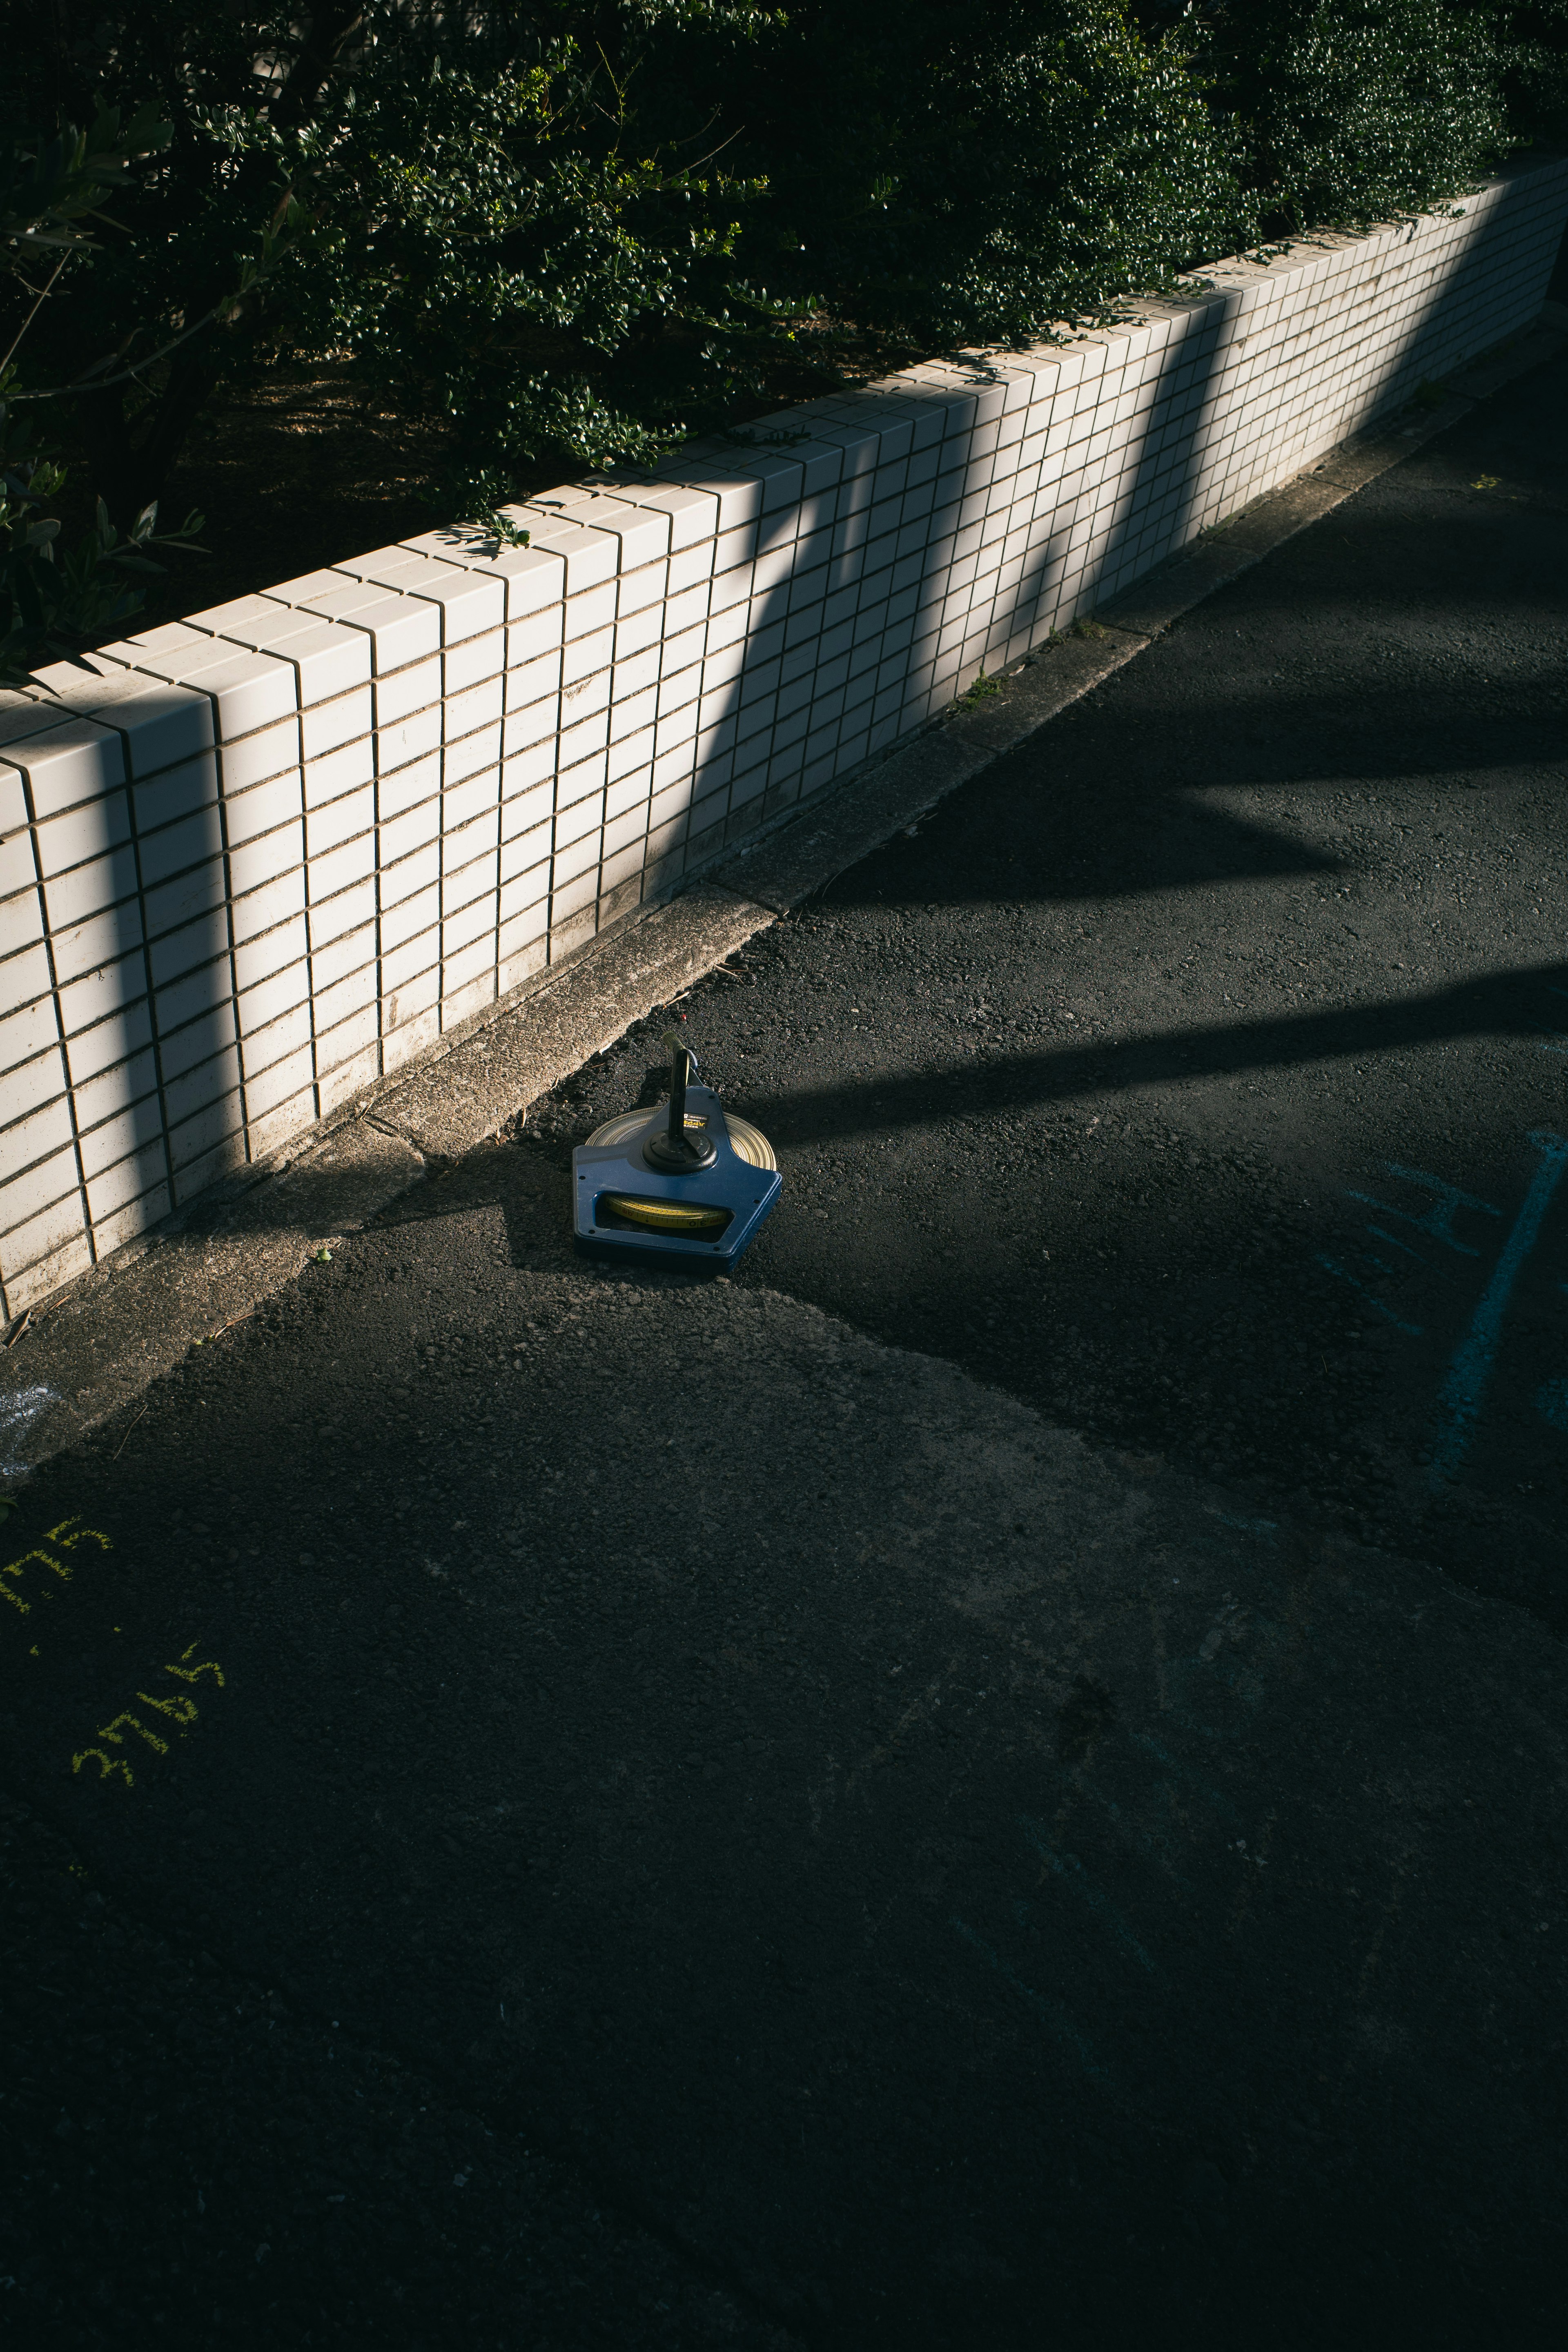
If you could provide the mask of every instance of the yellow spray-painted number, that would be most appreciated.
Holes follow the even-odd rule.
[[[225,1675],[216,1662],[207,1661],[192,1667],[183,1663],[189,1660],[196,1644],[193,1643],[182,1654],[182,1664],[166,1665],[163,1672],[193,1684],[204,1674],[213,1674],[219,1687],[225,1686]]]
[[[159,1698],[140,1690],[136,1696],[142,1702],[168,1717],[183,1727],[195,1719],[198,1711],[195,1702],[187,1696]]]
[[[118,1748],[125,1747],[128,1734],[133,1734],[160,1755],[170,1753],[170,1740],[146,1726],[135,1713],[125,1709],[99,1729],[95,1737]],[[160,1696],[139,1689],[135,1695],[139,1704],[161,1716],[167,1726],[183,1732],[197,1718],[199,1711],[195,1700],[184,1692]],[[79,1774],[89,1759],[100,1762],[101,1781],[119,1776],[127,1787],[134,1787],[134,1774],[124,1757],[110,1757],[104,1748],[93,1746],[73,1756],[72,1771]],[[220,1665],[212,1660],[191,1664],[197,1644],[194,1643],[183,1651],[180,1663],[165,1665],[162,1672],[190,1685],[204,1675],[211,1675],[219,1687],[224,1687],[226,1679]]]
[[[149,1730],[132,1714],[123,1710],[109,1726],[100,1727],[98,1737],[121,1744],[124,1735],[118,1729],[121,1725],[126,1725],[158,1752],[168,1753],[168,1742]]]
[[[46,1534],[44,1540],[56,1543],[67,1550],[86,1540],[96,1542],[104,1551],[113,1549],[112,1541],[100,1531],[79,1526],[79,1515],[72,1515]]]
[[[36,1561],[49,1570],[59,1581],[69,1582],[75,1563],[61,1560],[39,1547],[0,1568],[0,1594],[20,1613],[29,1613],[34,1603],[25,1599],[4,1580],[20,1580],[28,1566]],[[110,1539],[100,1531],[80,1526],[74,1515],[46,1533],[43,1541],[67,1552],[83,1541],[94,1541],[104,1551],[113,1549]]]

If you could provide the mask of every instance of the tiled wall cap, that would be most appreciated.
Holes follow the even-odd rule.
[[[589,531],[558,510],[525,502],[509,509],[510,517],[531,532],[531,545],[529,551],[538,563],[550,557],[565,564],[566,593],[569,597],[601,584],[614,576],[618,567],[618,544],[606,534]]]
[[[983,420],[979,394],[973,387],[961,383],[955,377],[942,378],[933,373],[928,376],[923,373],[914,378],[915,386],[934,394],[933,406],[940,406],[942,436],[948,436]],[[990,413],[999,415],[1001,408],[1000,394],[994,394],[991,401]],[[900,390],[903,390],[909,379],[900,380]]]
[[[254,634],[277,625],[276,601],[261,593],[247,595],[187,616],[187,625],[211,637],[226,637],[242,644],[251,644]]]
[[[131,776],[142,778],[214,744],[214,716],[210,700],[199,692],[128,672],[124,666],[89,654],[74,662],[52,664],[34,674],[41,699],[64,713],[93,718],[119,731],[125,744]]]
[[[20,741],[58,726],[65,715],[55,702],[41,696],[10,689],[0,692],[0,747]]]
[[[289,587],[304,586],[306,593],[294,596],[279,591],[276,601],[367,634],[373,669],[380,676],[439,651],[441,617],[436,609],[368,583],[344,580],[341,574],[322,572]]]
[[[1060,354],[1054,350],[1032,352],[1008,355],[1006,361],[1009,374],[1022,379],[1023,395],[1031,400],[1047,395],[1060,374]],[[1132,321],[1131,325],[1135,331],[1143,325],[1143,321]]]
[[[141,672],[211,695],[215,707],[217,740],[227,743],[294,713],[298,704],[298,686],[293,666],[286,660],[208,637],[200,637],[186,650],[162,660],[153,655],[139,656],[135,667]]]
[[[478,571],[470,571],[397,546],[367,558],[350,559],[335,568],[347,577],[368,582],[439,606],[442,614],[443,642],[449,646],[500,625],[505,616],[505,583]]]
[[[763,496],[757,520],[776,531],[777,520],[787,509],[797,508],[807,492],[807,468],[798,448],[773,450],[749,447],[734,449],[726,460],[726,470],[742,478],[756,481]]]
[[[612,513],[622,508],[635,509],[635,499],[623,495],[620,488],[605,480],[591,478],[541,493],[531,502],[535,507],[587,528],[596,511]]]
[[[658,468],[658,478],[676,485],[710,491],[719,501],[718,530],[721,533],[756,520],[764,506],[763,482],[736,471],[729,461],[715,454],[687,457],[683,451]]]
[[[1003,414],[1007,414],[1026,404],[1036,396],[1037,387],[1033,371],[1009,357],[1005,360],[998,358],[989,362],[992,380],[1002,388],[1004,398]]]
[[[670,540],[670,517],[656,509],[639,506],[624,498],[572,488],[559,496],[535,502],[579,528],[613,534],[619,543],[618,570],[626,572],[668,554]]]
[[[28,780],[36,814],[41,821],[96,797],[125,781],[122,741],[117,732],[88,719],[61,719],[7,743],[7,764]]]
[[[797,448],[770,449],[751,440],[733,447],[727,461],[738,477],[755,479],[763,489],[761,512],[769,513],[782,506],[798,502],[803,494],[806,467]]]
[[[195,646],[211,649],[211,635],[183,620],[162,625],[99,648],[107,658],[125,663],[128,667],[138,667],[145,656],[174,657]]]
[[[682,551],[717,535],[719,503],[715,491],[629,474],[604,478],[627,502],[667,515],[669,522],[671,553]]]
[[[265,593],[268,600],[294,606],[309,605],[319,595],[341,591],[345,583],[345,574],[341,571],[324,568],[269,587]]]
[[[808,440],[792,448],[787,454],[800,467],[802,475],[800,497],[808,499],[833,488],[843,478],[845,467],[845,451],[843,444],[826,436],[820,436],[814,433]]]
[[[521,621],[560,603],[567,591],[564,559],[548,549],[532,544],[521,549],[470,537],[463,541],[451,540],[436,559],[500,583],[505,599],[505,617],[510,621]],[[515,521],[519,518],[511,509],[502,509]]]
[[[806,494],[875,469],[882,458],[883,427],[902,424],[907,436],[911,421],[900,412],[879,411],[874,404],[867,403],[858,414],[851,416],[836,415],[814,415],[811,421],[812,440],[808,446],[813,451],[831,452],[837,459],[837,470],[821,484],[808,483]]]
[[[944,407],[952,394],[951,383],[908,370],[899,370],[856,391],[837,396],[826,412],[840,419],[855,420],[869,413],[885,413],[889,401],[896,401],[901,412],[916,416]]]
[[[654,478],[646,467],[629,465],[595,469],[574,480],[570,487],[574,489],[588,492],[603,491],[614,494],[628,494],[638,486],[648,484]]]
[[[216,623],[213,635],[221,641],[292,664],[298,675],[300,707],[306,708],[330,698],[369,678],[369,646],[363,633],[342,628],[301,608],[292,608],[265,595],[256,595],[196,617],[202,625]]]

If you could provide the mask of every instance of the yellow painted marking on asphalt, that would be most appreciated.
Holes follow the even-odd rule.
[[[108,1537],[97,1529],[78,1526],[79,1516],[73,1514],[47,1533],[43,1540],[58,1543],[63,1549],[70,1549],[81,1541],[89,1539],[96,1542],[106,1551],[113,1549],[113,1544]],[[76,1533],[67,1532],[74,1528]]]
[[[186,1689],[163,1694],[138,1687],[133,1694],[139,1706],[163,1718],[163,1731],[153,1729],[132,1708],[122,1709],[94,1733],[95,1744],[72,1755],[72,1772],[79,1775],[90,1760],[99,1763],[100,1782],[118,1778],[130,1789],[136,1779],[125,1756],[110,1753],[136,1738],[162,1757],[171,1753],[171,1739],[162,1732],[183,1735],[198,1718],[200,1709]],[[0,1593],[20,1614],[31,1613],[35,1601],[15,1589],[36,1564],[47,1570],[60,1583],[72,1583],[75,1560],[55,1557],[88,1543],[107,1553],[115,1548],[112,1539],[101,1530],[83,1524],[79,1514],[70,1514],[47,1531],[41,1541],[54,1548],[48,1551],[38,1546],[0,1567]],[[164,1664],[161,1673],[187,1686],[209,1677],[219,1689],[226,1686],[226,1675],[217,1660],[198,1657],[199,1642],[194,1640],[181,1651],[178,1661]],[[38,1657],[38,1645],[33,1644],[27,1654]]]
[[[216,1662],[206,1661],[191,1669],[183,1663],[179,1665],[166,1665],[163,1671],[188,1682],[195,1682],[204,1674],[212,1673],[220,1687],[225,1685],[225,1675]],[[188,1661],[196,1645],[194,1642],[182,1654],[182,1661]]]
[[[141,1706],[160,1714],[168,1727],[182,1734],[199,1717],[195,1700],[183,1691],[163,1696],[138,1689],[134,1695]],[[170,1754],[170,1741],[147,1727],[137,1715],[127,1708],[97,1731],[95,1738],[118,1748],[126,1746],[127,1732],[134,1734],[159,1754]],[[211,1659],[192,1663],[199,1644],[193,1641],[181,1654],[181,1663],[167,1664],[161,1671],[188,1685],[210,1675],[219,1688],[226,1685],[222,1665]],[[72,1771],[79,1774],[87,1761],[96,1759],[100,1764],[100,1782],[116,1776],[129,1787],[135,1786],[134,1775],[125,1759],[110,1756],[105,1748],[92,1746],[72,1756]]]
[[[169,1743],[151,1731],[133,1715],[127,1711],[122,1711],[108,1726],[100,1727],[98,1736],[123,1745],[123,1735],[117,1727],[122,1724],[127,1725],[158,1752],[167,1754]]]
[[[181,1696],[162,1699],[140,1690],[136,1695],[141,1702],[169,1717],[183,1727],[196,1718],[199,1711],[195,1702],[187,1696]]]
[[[0,1577],[20,1578],[25,1569],[34,1561],[41,1562],[63,1581],[69,1581],[71,1570],[68,1565],[62,1565],[38,1548],[32,1550],[0,1570]],[[0,1585],[0,1590],[22,1613],[30,1613],[32,1603],[22,1600],[19,1595]]]
[[[21,1580],[25,1570],[34,1562],[43,1564],[62,1582],[70,1582],[74,1563],[61,1561],[40,1547],[37,1547],[0,1568],[0,1593],[20,1614],[31,1613],[32,1601],[25,1600],[3,1580]],[[85,1540],[94,1541],[105,1551],[114,1549],[111,1540],[100,1530],[79,1525],[79,1515],[72,1515],[47,1532],[41,1541],[55,1545],[60,1550],[68,1551]]]

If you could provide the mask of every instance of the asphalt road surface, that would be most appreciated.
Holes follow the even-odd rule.
[[[700,986],[679,1007],[709,1078],[778,1146],[784,1202],[733,1282],[600,1271],[568,1253],[569,1149],[611,1111],[657,1098],[656,1016],[493,1144],[437,1177],[153,1391],[147,1412],[42,1468],[5,1528],[10,1876],[4,2278],[31,2342],[889,2347],[1554,2342],[1564,2258],[1564,1474],[1568,1452],[1568,968],[1563,827],[1567,367],[1538,369],[1214,598],[1092,695]]]

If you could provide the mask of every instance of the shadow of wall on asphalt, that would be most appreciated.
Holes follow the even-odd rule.
[[[1097,2338],[1146,2313],[1257,2316],[1304,2296],[1304,2333],[1387,2292],[1406,2315],[1439,2287],[1469,2316],[1493,2287],[1458,2268],[1447,2233],[1485,2182],[1489,2246],[1528,2280],[1549,2223],[1550,2069],[1499,2076],[1452,2023],[1475,2000],[1529,2047],[1550,2026],[1550,1983],[1493,1964],[1496,1918],[1522,1934],[1532,1845],[1549,1806],[1552,1670],[1505,1626],[1484,1650],[1468,1612],[1407,1621],[1426,1586],[1399,1563],[1219,1516],[1166,1482],[1078,1471],[1008,1403],[805,1318],[708,1294],[678,1336],[630,1321],[648,1286],[565,1292],[511,1273],[500,1216],[469,1202],[467,1215],[381,1232],[160,1391],[133,1447],[51,1464],[29,1503],[41,1530],[74,1512],[114,1539],[108,1574],[85,1560],[5,1736],[21,1788],[65,1826],[91,1869],[173,1935],[476,2100],[491,2127],[581,2158],[611,2199],[679,2238],[821,2345],[1037,2347],[1042,2305]],[[531,1324],[552,1376],[533,1386],[496,1354]],[[68,1765],[94,1741],[135,1786]],[[1494,1674],[1518,1685],[1522,1722],[1499,1718]],[[1459,1906],[1468,1939],[1430,1976]]]
[[[815,1301],[896,1345],[933,1350],[1075,1426],[1087,1418],[1100,1444],[1158,1450],[1197,1472],[1259,1482],[1258,1494],[1316,1515],[1322,1497],[1367,1536],[1438,1560],[1474,1590],[1504,1597],[1552,1625],[1563,1621],[1562,1536],[1552,1526],[1551,1445],[1536,1390],[1559,1370],[1545,1327],[1524,1292],[1482,1439],[1460,1487],[1428,1494],[1418,1468],[1438,1417],[1438,1391],[1470,1301],[1404,1257],[1376,1272],[1400,1242],[1370,1242],[1345,1183],[1388,1195],[1387,1168],[1416,1160],[1506,1204],[1526,1181],[1516,1123],[1484,1110],[1458,1171],[1449,1166],[1449,1135],[1430,1135],[1397,1094],[1357,1112],[1347,1157],[1305,1185],[1319,1204],[1298,1217],[1295,1183],[1244,1178],[1208,1157],[1191,1197],[1162,1203],[1171,1170],[1140,1150],[1058,1234],[1052,1192],[1081,1191],[1072,1175],[1085,1123],[1136,1137],[1165,1127],[1149,1103],[1192,1083],[1375,1065],[1381,1056],[1480,1041],[1552,1053],[1568,966],[1506,968],[1455,986],[1269,1019],[1195,1024],[1138,1036],[959,1053],[920,1071],[868,1066],[830,1087],[781,1089],[731,1059],[720,1082],[773,1137],[786,1171],[786,1213],[740,1278]],[[633,1040],[568,1081],[508,1143],[482,1146],[384,1211],[379,1227],[403,1229],[499,1206],[512,1265],[543,1276],[569,1266],[570,1148],[609,1113],[657,1099],[662,1076]],[[852,1255],[837,1273],[813,1255],[814,1208],[875,1206],[883,1198],[892,1223],[868,1236],[851,1213]],[[1349,1393],[1360,1425],[1377,1431],[1374,1482],[1335,1471]],[[1388,1393],[1365,1390],[1378,1356],[1350,1342],[1393,1327],[1405,1361]],[[1032,1234],[1055,1244],[1043,1309],[1016,1245]],[[1193,1418],[1181,1404],[1188,1341],[1201,1330],[1199,1385],[1215,1400]],[[1210,1430],[1237,1414],[1244,1433],[1215,1456]],[[1402,1267],[1408,1280],[1438,1287],[1412,1302],[1389,1277]],[[995,1214],[976,1223],[963,1206],[974,1184]],[[967,1124],[962,1181],[942,1173]],[[1071,1341],[1038,1344],[1040,1311]],[[1423,1213],[1428,1196],[1400,1192],[1391,1207]],[[906,1205],[899,1181],[932,1188]]]
[[[1275,1070],[1490,1034],[1538,1045],[1544,992],[1568,994],[1568,962],[1504,967],[1448,987],[1323,1011],[1198,1025],[1136,1038],[1111,1038],[1032,1053],[991,1050],[943,1071],[870,1078],[823,1088],[757,1094],[749,1104],[780,1140],[795,1145],[955,1115],[980,1099],[997,1106],[1062,1102],[1201,1076]]]
[[[1319,1011],[1172,1028],[1152,1034],[1026,1051],[994,1051],[921,1072],[860,1076],[825,1087],[782,1090],[755,1086],[746,1093],[747,1108],[778,1140],[793,1147],[962,1116],[978,1101],[1012,1106],[1061,1103],[1197,1076],[1273,1070],[1487,1035],[1539,1043],[1543,992],[1568,993],[1568,961],[1505,966],[1449,986]],[[205,1195],[179,1222],[182,1229],[200,1233],[286,1230],[332,1232],[342,1199],[363,1202],[363,1180],[338,1178],[330,1169],[306,1164],[281,1181],[265,1182],[235,1196]],[[499,1136],[477,1147],[460,1163],[463,1208],[497,1195],[487,1181],[496,1150],[510,1155]],[[448,1213],[425,1181],[376,1215],[371,1225]],[[663,1073],[651,1065],[621,1108],[653,1106]]]

